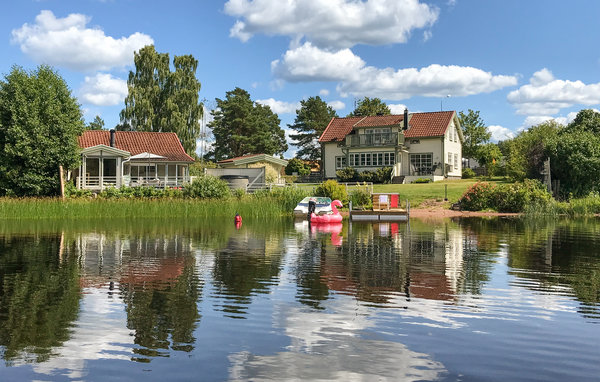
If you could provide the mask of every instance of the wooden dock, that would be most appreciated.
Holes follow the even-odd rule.
[[[372,210],[352,210],[351,204],[350,207],[349,216],[351,221],[408,221],[409,219],[410,206],[407,200],[406,205],[406,209],[399,209],[398,194],[372,194],[373,208]]]

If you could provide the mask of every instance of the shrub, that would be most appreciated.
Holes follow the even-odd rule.
[[[315,192],[316,196],[330,197],[333,200],[339,200],[345,205],[349,200],[347,192],[345,186],[340,184],[334,180],[327,180],[316,187]]]
[[[197,178],[190,184],[185,187],[182,194],[187,197],[198,198],[215,198],[217,199],[229,197],[231,192],[226,182],[213,176],[205,175]]]
[[[237,199],[240,200],[247,194],[245,189],[241,188],[237,188],[232,191],[233,196]]]
[[[536,180],[527,179],[521,183],[506,184],[498,186],[494,189],[492,197],[493,199],[492,208],[500,212],[525,212],[527,208],[535,210],[543,210],[554,201],[551,195],[540,182]]]
[[[493,186],[488,183],[483,182],[477,182],[477,183],[468,188],[459,200],[458,202],[462,210],[477,211],[492,208],[491,203],[493,195]]]
[[[372,201],[371,194],[366,186],[362,186],[353,190],[350,194],[350,199],[352,202],[353,207],[359,207],[365,209],[372,208]]]
[[[411,183],[423,184],[432,182],[432,179],[428,178],[419,178],[415,180]]]
[[[465,179],[470,179],[475,177],[476,175],[474,171],[470,168],[464,168],[462,172],[462,178]]]
[[[285,168],[285,171],[286,175],[291,175],[295,172],[299,175],[309,175],[310,173],[310,166],[306,165],[303,161],[297,158],[294,158],[290,160]]]
[[[349,167],[336,171],[336,175],[340,182],[352,182],[357,180],[358,178],[358,173],[356,169]]]
[[[393,171],[393,167],[382,167],[375,170],[375,178],[374,183],[389,183],[391,180],[391,176]]]
[[[69,182],[65,184],[65,197],[70,198],[75,198],[90,197],[92,196],[92,192],[90,190],[86,189],[77,189],[75,185],[74,184]]]

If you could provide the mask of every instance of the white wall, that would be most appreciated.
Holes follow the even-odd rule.
[[[448,176],[453,176],[460,177],[462,174],[462,146],[457,130],[456,132],[457,127],[453,120],[450,125],[446,133],[445,138],[445,147],[444,162],[452,165],[451,169],[448,174]],[[452,162],[450,163],[448,159],[448,153],[452,154]],[[457,161],[456,168],[455,167],[455,157]]]
[[[324,168],[325,172],[324,174],[325,178],[336,178],[336,170],[335,166],[337,161],[335,160],[336,156],[344,156],[344,154],[336,141],[329,143],[323,143],[324,153]]]

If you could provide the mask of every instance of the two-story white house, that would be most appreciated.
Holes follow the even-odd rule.
[[[448,178],[460,178],[462,174],[462,144],[463,138],[459,120],[455,111],[449,111],[418,113],[409,113],[406,109],[403,115],[391,115],[337,118],[332,119],[319,139],[322,148],[323,174],[325,178],[335,178],[338,170],[348,167],[354,168],[359,172],[376,169],[380,167],[393,167],[392,175],[394,183],[409,183],[419,178],[428,178],[436,181]]]

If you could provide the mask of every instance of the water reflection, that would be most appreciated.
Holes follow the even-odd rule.
[[[507,379],[545,379],[554,376],[572,377],[577,369],[584,379],[599,370],[591,360],[599,350],[593,329],[600,320],[600,223],[594,220],[541,222],[515,219],[460,219],[437,222],[367,223],[309,227],[306,223],[245,221],[238,228],[229,220],[221,222],[125,222],[101,226],[97,222],[68,227],[58,225],[0,226],[0,354],[8,367],[0,368],[0,379],[15,379],[19,368],[30,368],[30,378],[106,379],[105,369],[128,379],[141,377],[131,371],[156,370],[151,379],[163,379],[176,368],[180,379],[194,379],[199,367],[210,370],[205,379],[265,380],[332,379],[426,380],[447,379],[480,379],[490,375],[501,375]],[[564,359],[579,366],[574,368],[553,369]],[[485,367],[471,364],[478,356],[486,358]],[[529,362],[511,369],[524,358]]]

